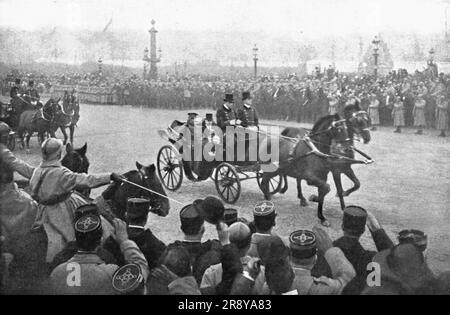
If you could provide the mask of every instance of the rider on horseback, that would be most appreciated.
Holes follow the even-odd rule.
[[[49,240],[47,254],[47,261],[51,261],[56,253],[60,252],[68,242],[74,241],[75,237],[73,227],[73,215],[76,209],[81,205],[86,204],[86,201],[80,194],[72,193],[75,188],[94,188],[108,184],[112,181],[122,181],[122,176],[114,173],[110,174],[92,175],[74,173],[62,166],[60,162],[63,146],[62,140],[51,138],[43,142],[41,149],[42,151],[42,162],[38,167],[34,167],[17,158],[6,148],[0,146],[0,157],[15,171],[26,178],[30,180],[30,187],[33,197],[39,204],[38,211],[34,225],[36,230],[43,229],[46,233]]]

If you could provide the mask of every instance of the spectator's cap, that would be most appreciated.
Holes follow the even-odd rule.
[[[235,244],[237,247],[241,249],[245,247],[250,244],[250,239],[252,234],[249,227],[245,223],[239,222],[237,222],[232,224],[229,228],[229,238],[230,242]]]
[[[207,113],[206,116],[206,120],[209,121],[213,121],[213,114],[209,113]]]
[[[275,209],[274,204],[270,201],[265,200],[267,201],[263,201],[256,204],[253,211],[253,215],[256,217],[267,216],[272,214],[275,213]]]
[[[90,215],[100,216],[98,207],[97,205],[92,203],[93,204],[89,204],[83,205],[79,207],[75,210],[74,219],[74,221],[76,221],[82,217],[87,215],[92,214]]]
[[[224,101],[230,103],[234,103],[234,98],[233,94],[227,94],[229,93],[225,94],[225,96]]]
[[[420,248],[423,252],[427,247],[427,243],[428,239],[426,234],[422,231],[413,229],[408,229],[410,230],[403,230],[399,232],[398,236],[398,240],[400,244],[406,244],[408,243],[413,244]]]
[[[182,227],[186,227],[190,230],[198,230],[204,222],[204,220],[199,214],[193,205],[194,204],[189,204],[181,209],[180,214],[180,219]]]
[[[34,85],[34,81],[32,80],[31,79],[28,83],[28,86],[33,86]]]
[[[299,230],[292,233],[289,237],[289,243],[291,254],[294,258],[301,259],[305,259],[313,257],[317,253],[316,238],[315,234],[311,231],[307,230]]]
[[[207,222],[212,224],[216,224],[223,220],[225,209],[223,204],[218,198],[214,197],[207,197],[201,201],[201,199],[195,200],[193,204],[199,215]]]
[[[355,206],[349,206],[344,209],[343,221],[342,226],[343,230],[356,235],[360,235],[364,233],[366,224],[367,216],[367,211],[361,207]]]
[[[142,288],[144,284],[144,277],[139,266],[135,264],[127,264],[118,269],[113,275],[112,284],[115,290],[122,294],[129,294],[137,291],[137,289]]]
[[[190,112],[192,113],[188,113],[188,117],[190,118],[194,118],[198,116],[198,113]]]
[[[100,216],[93,214],[88,214],[81,216],[75,223],[75,231],[82,234],[86,234],[91,233],[97,231],[102,228],[101,227],[101,220]]]
[[[42,143],[41,148],[43,158],[47,161],[51,161],[59,158],[59,154],[62,152],[63,146],[63,142],[59,139],[53,138],[49,138]]]
[[[225,223],[229,226],[238,221],[238,211],[235,209],[231,208],[227,208],[224,212],[223,219],[224,223]]]
[[[257,244],[257,250],[258,254],[262,261],[262,264],[266,265],[278,260],[286,259],[289,255],[289,250],[280,237],[276,236],[269,236],[261,239]]]
[[[127,205],[126,214],[128,219],[133,219],[146,218],[148,214],[150,206],[150,202],[148,199],[140,198],[129,198],[127,201]]]
[[[21,79],[16,78],[15,80],[15,84],[21,84]]]
[[[244,101],[248,99],[251,99],[252,98],[250,92],[248,91],[246,91],[242,93],[242,100]]]

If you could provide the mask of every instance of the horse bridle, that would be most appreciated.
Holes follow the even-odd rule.
[[[149,211],[153,212],[157,214],[158,214],[162,213],[161,206],[156,202],[156,198],[153,196],[151,196],[155,194],[150,194],[150,198],[149,199],[150,203],[150,207]],[[142,182],[148,185],[149,176],[141,169],[143,168],[139,169],[138,168],[138,173]]]

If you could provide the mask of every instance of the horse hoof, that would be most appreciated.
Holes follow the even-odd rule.
[[[330,222],[326,219],[322,219],[324,220],[321,220],[321,224],[325,227],[329,227],[331,226]]]
[[[308,202],[304,199],[303,198],[300,202],[300,206],[303,207],[307,207],[308,206]]]

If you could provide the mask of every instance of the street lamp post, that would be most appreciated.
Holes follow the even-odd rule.
[[[98,60],[98,72],[101,77],[102,75],[102,65],[103,63],[102,58],[101,56]]]
[[[253,54],[254,58],[253,57],[254,65],[254,78],[256,81],[257,77],[257,70],[258,54],[258,49],[255,43],[253,50]]]
[[[372,42],[372,43],[374,46],[374,54],[373,52],[374,60],[374,76],[377,77],[378,75],[378,64],[379,54],[379,50],[380,38],[379,40],[378,36],[375,36]]]
[[[147,66],[150,61],[148,54],[149,54],[149,49],[146,47],[144,50],[144,55],[143,59],[144,63],[143,72],[143,79],[145,80],[147,76]]]
[[[149,75],[150,79],[154,79],[156,80],[158,76],[157,65],[160,61],[160,57],[157,56],[156,39],[156,33],[158,32],[155,28],[155,20],[151,21],[152,26],[150,30],[149,29],[150,37],[150,66]]]

